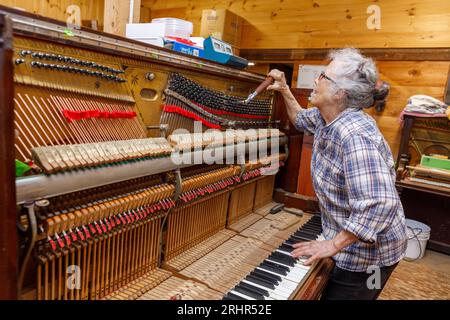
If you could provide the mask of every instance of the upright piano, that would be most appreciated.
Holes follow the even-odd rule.
[[[330,261],[324,260],[309,268],[288,256],[293,242],[314,239],[320,234],[320,217],[309,213],[294,214],[283,211],[272,215],[275,174],[288,158],[288,138],[278,127],[278,120],[273,117],[275,93],[265,92],[245,106],[241,102],[266,77],[113,35],[82,28],[71,28],[61,22],[0,6],[1,51],[0,140],[2,155],[0,159],[1,235],[1,297],[10,299],[62,300],[135,299],[314,299],[319,297],[331,267]]]

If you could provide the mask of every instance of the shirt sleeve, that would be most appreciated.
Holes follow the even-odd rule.
[[[319,110],[315,107],[312,108],[304,109],[300,111],[297,113],[294,125],[295,126],[297,130],[304,132],[311,133],[309,134],[314,134],[318,125],[322,119]]]
[[[357,236],[361,241],[365,242],[372,243],[377,241],[377,234],[381,233],[393,222],[395,217],[401,209],[401,204],[391,176],[389,166],[371,139],[360,134],[356,134],[346,138],[343,143],[343,163],[345,180],[351,212],[349,217],[344,224],[343,228]]]

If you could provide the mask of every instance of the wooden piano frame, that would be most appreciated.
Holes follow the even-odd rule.
[[[0,299],[18,299],[18,289],[20,266],[24,257],[20,256],[17,222],[17,203],[25,204],[34,199],[43,198],[54,195],[42,191],[42,186],[47,183],[54,186],[61,185],[61,181],[51,181],[44,177],[38,177],[32,183],[28,180],[16,181],[14,163],[15,156],[14,143],[14,112],[13,97],[14,87],[12,58],[13,54],[12,38],[14,33],[38,39],[45,40],[49,38],[58,43],[124,57],[147,61],[153,63],[177,68],[188,71],[206,73],[231,79],[238,79],[252,86],[259,84],[265,77],[242,70],[233,69],[207,60],[173,52],[167,49],[155,47],[138,42],[84,28],[73,30],[73,35],[69,38],[64,34],[65,24],[61,22],[12,9],[0,6],[0,166],[0,221],[0,247],[3,251],[0,257]],[[333,265],[331,258],[319,262],[317,267],[314,271],[314,276],[307,279],[304,286],[295,295],[295,299],[317,299],[323,289]],[[291,157],[288,164],[284,170],[296,175],[299,160]],[[104,180],[102,184],[112,183],[125,180],[119,171],[118,177]],[[93,186],[87,185],[70,185],[69,188],[86,189]],[[281,108],[279,98],[274,105],[275,115]],[[292,139],[287,138],[293,142],[298,141],[298,133],[294,134]],[[296,147],[291,145],[290,150],[296,152]],[[300,205],[301,210],[306,208]]]

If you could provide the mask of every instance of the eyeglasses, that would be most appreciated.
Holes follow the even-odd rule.
[[[325,79],[335,84],[337,84],[336,81],[335,81],[326,75],[324,71],[322,71],[319,76],[318,79],[319,81],[323,79]]]

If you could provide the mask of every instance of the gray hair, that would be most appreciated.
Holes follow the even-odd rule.
[[[345,94],[343,103],[345,107],[362,108],[369,108],[375,106],[378,111],[381,111],[384,107],[387,96],[389,92],[389,85],[384,82],[378,82],[379,74],[374,61],[370,58],[364,57],[357,49],[350,48],[334,50],[329,53],[330,60],[339,62],[339,67],[332,71],[335,75],[334,79],[338,88],[344,90]]]

